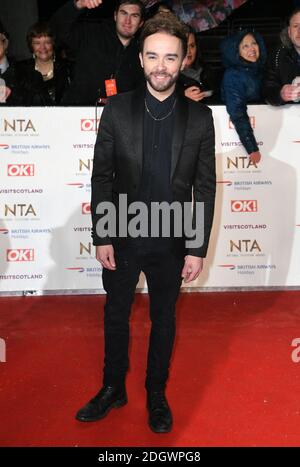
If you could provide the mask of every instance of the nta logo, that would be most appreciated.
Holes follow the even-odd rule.
[[[230,240],[230,251],[231,253],[237,251],[241,253],[250,253],[255,252],[257,253],[262,251],[257,241],[255,240],[245,239],[244,239],[236,241]]]
[[[4,118],[4,132],[9,132],[9,131],[26,133],[28,131],[36,132],[36,130],[31,120],[19,119],[14,119],[10,121]]]
[[[257,207],[257,200],[231,200],[231,211],[234,212],[257,212],[258,208]]]
[[[34,164],[8,164],[7,168],[7,172],[8,176],[18,177],[27,176],[34,176],[35,170],[34,171],[35,167]]]
[[[34,261],[34,249],[8,249],[7,252],[7,261],[10,262],[27,262]]]
[[[227,158],[227,169],[231,169],[233,167],[237,169],[247,169],[251,166],[257,167],[256,163],[251,161],[251,159],[247,156],[237,156],[232,158],[228,157]]]
[[[4,208],[5,216],[6,217],[11,214],[11,215],[16,216],[25,217],[31,214],[31,215],[36,216],[36,213],[32,205],[33,204],[17,204],[9,205],[5,204]]]

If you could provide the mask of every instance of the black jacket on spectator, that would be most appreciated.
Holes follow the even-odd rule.
[[[280,95],[281,88],[286,84],[292,84],[293,79],[297,76],[300,76],[300,55],[298,54],[293,46],[288,47],[283,45],[270,56],[266,70],[263,88],[263,94],[266,101],[269,104],[277,106],[285,104]]]
[[[178,79],[178,86],[183,88],[184,90],[192,86],[196,86],[202,91],[213,91],[212,97],[205,97],[201,102],[207,105],[212,105],[220,100],[217,90],[216,83],[212,70],[206,65],[202,65],[197,69],[191,68],[181,72]]]
[[[94,105],[98,97],[106,97],[105,80],[116,77],[117,91],[122,92],[131,90],[137,87],[143,79],[143,74],[138,55],[139,49],[137,38],[133,38],[127,47],[123,46],[117,35],[115,22],[111,20],[101,20],[97,22],[92,22],[80,17],[82,12],[74,7],[73,1],[67,3],[55,13],[51,21],[52,28],[55,30],[58,40],[74,54],[75,62],[73,74],[74,78],[68,91],[63,99],[63,103],[69,105]]]
[[[16,81],[15,72],[15,65],[13,60],[9,58],[8,59],[9,67],[7,68],[5,72],[0,75],[1,78],[4,79],[6,86],[11,89],[12,93],[10,95],[6,100],[6,103],[0,104],[3,105],[13,105],[13,98]]]
[[[33,58],[16,63],[16,85],[12,96],[13,104],[23,106],[51,106],[60,104],[63,96],[69,85],[70,79],[70,68],[69,63],[65,60],[56,60],[54,63],[54,73],[53,78],[47,81],[43,80],[41,73],[35,70],[35,62]]]

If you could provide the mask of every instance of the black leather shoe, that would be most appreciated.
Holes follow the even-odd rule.
[[[90,400],[87,404],[78,411],[75,418],[80,421],[87,422],[92,421],[96,421],[105,417],[112,408],[117,408],[123,406],[127,403],[127,397],[125,389],[112,386],[103,386],[103,388],[99,391],[95,397]]]
[[[148,422],[149,426],[153,432],[158,433],[167,433],[171,431],[173,422],[172,418],[172,414],[163,390],[159,391],[154,391],[148,392],[147,399],[147,407],[149,415]]]

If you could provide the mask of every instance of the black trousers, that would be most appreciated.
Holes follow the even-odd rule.
[[[129,335],[129,320],[131,308],[134,299],[135,289],[139,279],[140,272],[143,271],[146,277],[150,302],[151,333],[149,341],[147,367],[145,386],[148,391],[164,389],[168,377],[170,360],[175,336],[175,306],[182,280],[181,274],[185,258],[176,256],[171,251],[140,253],[131,248],[115,251],[116,271],[103,269],[103,284],[107,295],[104,313],[105,352],[104,369],[104,385],[124,385],[129,363],[128,355]]]

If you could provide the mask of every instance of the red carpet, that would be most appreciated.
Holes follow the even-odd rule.
[[[6,340],[6,362],[0,363],[0,446],[236,446],[300,446],[300,364],[292,361],[292,340],[300,336],[300,292],[231,292],[225,293],[182,294],[178,303],[178,332],[172,369],[167,393],[174,416],[174,430],[169,434],[156,435],[148,429],[145,402],[144,380],[148,331],[147,295],[137,295],[132,317],[131,369],[127,379],[128,405],[112,412],[102,421],[84,424],[76,421],[74,415],[78,408],[94,395],[101,385],[103,349],[102,307],[104,296],[18,297],[0,299],[0,337]]]

